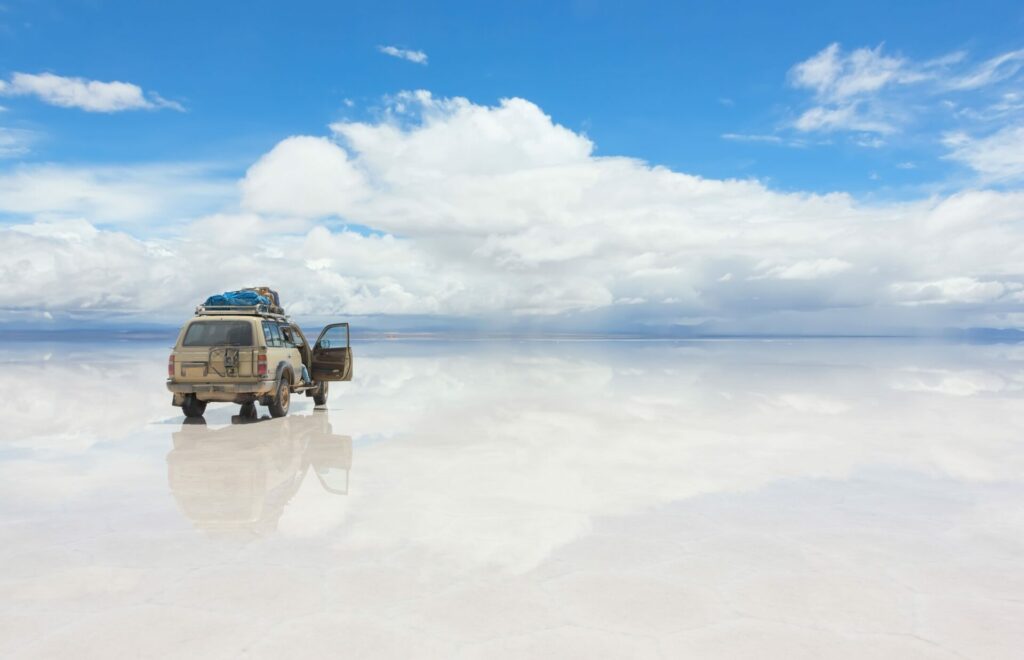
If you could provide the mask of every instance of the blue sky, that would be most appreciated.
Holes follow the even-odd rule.
[[[980,215],[956,225],[981,249],[1015,238],[1021,222],[1014,212],[1024,165],[1014,151],[1024,143],[1024,6],[1014,2],[876,3],[652,3],[274,3],[4,2],[0,10],[0,165],[3,223],[38,241],[87,233],[90,242],[128,236],[143,251],[189,255],[195,232],[215,222],[304,239],[324,227],[332,240],[350,240],[343,227],[390,238],[428,259],[466,262],[444,289],[425,292],[394,276],[404,295],[433,303],[352,306],[344,300],[390,291],[386,273],[305,264],[304,268],[342,279],[345,295],[316,303],[341,312],[432,314],[474,317],[502,314],[592,318],[649,317],[660,323],[720,323],[770,329],[815,311],[825,327],[848,324],[851,313],[870,326],[895,315],[901,324],[1016,324],[1019,312],[1017,254],[987,268],[944,249],[949,236],[921,235],[921,220],[903,220],[896,235],[916,250],[932,241],[920,267],[901,268],[879,259],[884,247],[867,248],[883,218],[948,215],[951,205]],[[405,184],[432,166],[445,181],[472,162],[490,172],[480,190],[544,171],[544,183],[564,182],[559,196],[583,194],[572,177],[583,161],[607,177],[615,156],[638,160],[644,185],[659,186],[657,168],[711,182],[737,179],[759,187],[749,207],[729,210],[729,194],[688,226],[691,204],[669,192],[660,212],[633,201],[619,215],[657,245],[660,223],[670,221],[680,245],[654,258],[647,243],[619,258],[618,283],[641,279],[644,267],[669,278],[618,291],[583,262],[624,237],[595,239],[592,253],[520,258],[550,243],[585,244],[590,234],[572,235],[566,227],[609,222],[590,206],[536,208],[534,201],[515,198],[529,224],[507,218],[469,228],[461,213],[498,217],[510,207],[482,210],[476,198],[444,198],[450,216],[419,224],[394,214],[443,206],[420,191],[395,191],[400,162],[385,162],[383,148],[426,155]],[[810,194],[810,204],[831,204],[829,192],[846,198],[836,217],[878,216],[842,230],[859,254],[810,254],[815,212],[782,243],[769,231],[761,259],[756,245],[730,242],[744,232],[728,231],[696,249],[686,237],[765,214],[789,218],[786,206]],[[487,274],[502,286],[521,271],[537,277],[536,291],[516,290],[502,306],[455,294],[488,257]],[[123,291],[112,298],[83,293],[47,310],[61,315],[110,308],[145,317],[146,307]],[[319,194],[302,187],[319,178],[351,193],[349,198],[292,208],[280,201]],[[494,149],[468,156],[460,147],[496,130],[508,133]],[[856,292],[823,279],[849,276],[880,289]],[[555,144],[554,151],[519,153],[508,142]],[[945,307],[921,303],[922,291],[937,288]],[[948,271],[932,273],[925,263],[946,254]],[[450,158],[442,165],[415,145],[423,143]],[[220,279],[261,275],[258,263]],[[89,88],[90,83],[126,82],[132,89]],[[288,184],[288,174],[309,166],[310,176]],[[402,132],[402,144],[385,141],[388,126]],[[498,113],[504,99],[522,99],[526,104]],[[287,142],[298,136],[330,142],[330,154],[317,141]],[[572,283],[552,294],[552,276]],[[216,273],[201,284],[221,289]],[[72,259],[51,269],[75,271]],[[1003,219],[992,227],[980,214]]]
[[[8,2],[0,18],[4,26],[0,70],[42,72],[100,80],[127,80],[181,102],[188,112],[107,116],[48,108],[30,99],[8,100],[6,121],[41,133],[30,158],[51,161],[127,161],[198,158],[249,161],[287,135],[317,131],[337,118],[365,116],[385,95],[408,89],[428,89],[438,96],[463,96],[488,105],[510,95],[531,99],[565,126],[589,134],[601,154],[630,155],[677,169],[715,177],[750,176],[769,178],[788,189],[877,191],[879,187],[929,184],[957,174],[957,164],[942,161],[937,131],[943,129],[946,117],[919,117],[911,131],[883,149],[863,148],[842,139],[796,151],[768,144],[722,139],[727,134],[771,135],[804,105],[806,94],[785,84],[790,67],[836,41],[848,48],[877,47],[919,61],[965,49],[980,60],[1023,46],[1024,7],[1015,2],[742,3],[725,12],[719,3],[459,3],[275,3]],[[427,67],[380,55],[375,47],[386,43],[428,53]],[[913,171],[895,166],[908,161],[917,165]]]

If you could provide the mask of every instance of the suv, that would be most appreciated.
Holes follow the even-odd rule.
[[[202,417],[209,401],[241,403],[243,416],[254,416],[256,401],[267,407],[273,417],[287,416],[291,394],[303,392],[319,405],[326,404],[329,382],[352,380],[352,359],[349,323],[328,324],[311,347],[300,328],[286,316],[265,305],[247,307],[200,305],[196,311],[196,316],[184,324],[169,358],[167,388],[173,393],[172,405],[180,406],[187,418]]]

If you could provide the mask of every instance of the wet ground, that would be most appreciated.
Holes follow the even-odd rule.
[[[1024,634],[1024,346],[914,343],[897,339],[691,342],[367,342],[356,344],[355,381],[333,387],[326,411],[299,397],[288,419],[240,419],[237,406],[211,404],[204,425],[187,424],[163,387],[167,342],[63,343],[18,342],[0,345],[4,399],[0,459],[0,656],[32,658],[208,657],[497,658],[1020,658]]]

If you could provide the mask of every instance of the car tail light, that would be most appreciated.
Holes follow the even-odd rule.
[[[175,358],[174,354],[171,354],[168,359],[168,377],[173,377],[175,374]]]
[[[257,375],[267,375],[267,356],[264,354],[259,354],[257,357]]]

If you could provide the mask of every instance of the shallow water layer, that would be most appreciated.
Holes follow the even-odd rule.
[[[299,397],[287,419],[239,420],[237,405],[211,404],[202,425],[187,424],[163,387],[167,349],[161,342],[0,344],[4,416],[0,450],[0,657],[308,657],[717,658],[1018,658],[1024,636],[1024,345],[915,344],[897,339],[697,342],[385,342],[356,344],[355,381],[333,387],[326,411]]]

